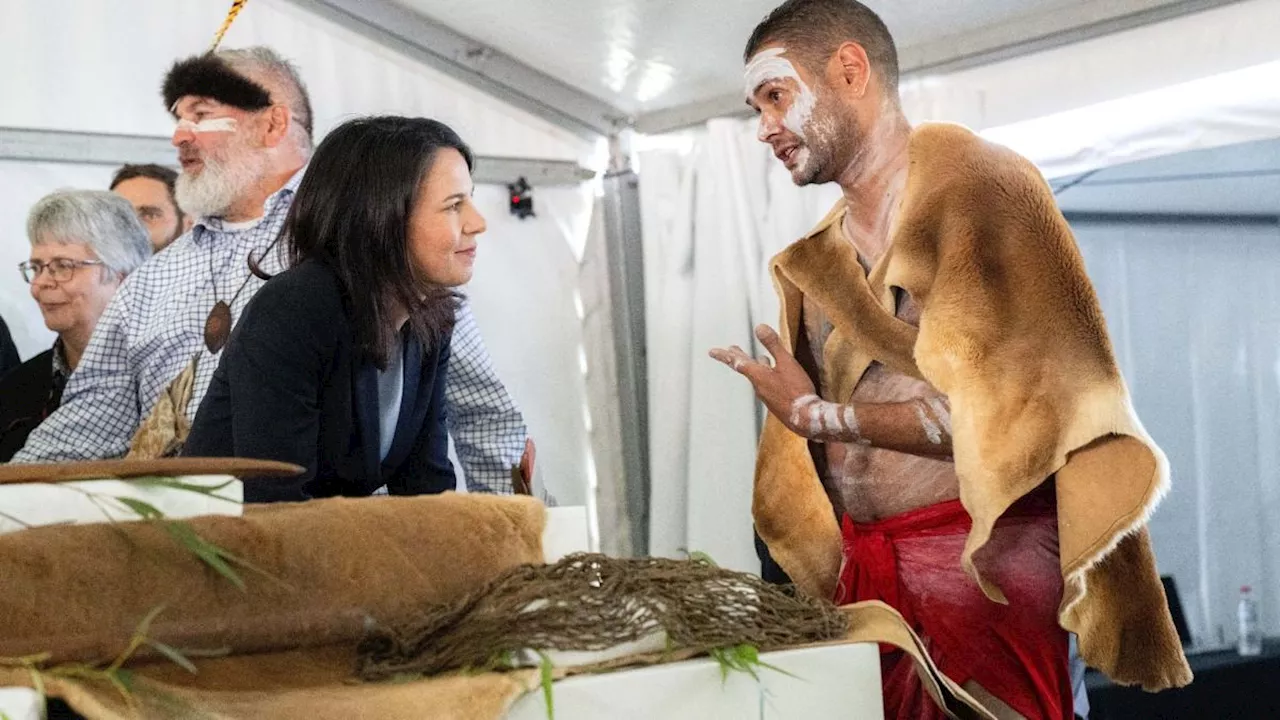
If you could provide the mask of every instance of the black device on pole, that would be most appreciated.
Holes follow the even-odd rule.
[[[535,216],[533,205],[532,188],[524,177],[520,177],[516,182],[508,185],[510,205],[510,212],[522,220],[526,218]]]

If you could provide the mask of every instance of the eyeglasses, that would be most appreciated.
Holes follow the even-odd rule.
[[[42,271],[48,271],[52,279],[56,282],[66,282],[71,279],[78,268],[90,266],[100,266],[105,264],[101,261],[74,260],[62,258],[56,258],[46,263],[39,261],[25,261],[17,265],[26,283],[32,283],[38,278]]]

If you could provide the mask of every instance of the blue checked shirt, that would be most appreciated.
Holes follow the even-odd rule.
[[[285,186],[267,198],[262,219],[253,227],[237,230],[225,228],[219,218],[200,218],[191,230],[128,276],[104,312],[76,369],[68,381],[60,408],[31,433],[24,448],[12,459],[16,463],[53,462],[123,457],[134,434],[165,388],[180,374],[195,353],[200,355],[188,416],[194,417],[220,358],[205,349],[202,330],[210,310],[219,298],[230,303],[233,317],[237,319],[263,281],[249,272],[246,259],[250,251],[268,274],[284,269],[283,242],[267,252],[280,231],[303,173],[300,169]],[[511,493],[511,468],[520,462],[527,434],[522,416],[495,373],[469,307],[464,305],[457,317],[446,389],[446,417],[470,491]]]

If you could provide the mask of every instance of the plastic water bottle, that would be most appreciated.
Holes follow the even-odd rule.
[[[1237,614],[1238,624],[1238,651],[1241,656],[1259,656],[1262,651],[1261,633],[1259,627],[1257,602],[1252,595],[1252,588],[1248,585],[1241,588]]]

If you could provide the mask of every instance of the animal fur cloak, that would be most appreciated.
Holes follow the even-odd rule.
[[[836,401],[848,402],[860,378],[873,361],[932,384],[951,399],[954,456],[962,503],[974,521],[961,562],[991,600],[1005,602],[1002,591],[976,571],[972,555],[988,541],[995,522],[1014,502],[1049,479],[1055,479],[1064,595],[1058,612],[1062,627],[1079,635],[1081,657],[1119,683],[1155,690],[1187,684],[1192,679],[1160,584],[1145,522],[1170,483],[1167,460],[1138,420],[1115,360],[1098,302],[1073,237],[1048,186],[1031,162],[956,125],[922,125],[911,134],[907,183],[890,229],[892,247],[868,274],[842,234],[843,200],[814,230],[774,258],[771,270],[781,302],[781,338],[793,351],[801,328],[802,297],[807,296],[820,305],[835,325],[822,361],[832,374]],[[779,564],[805,592],[831,598],[841,563],[841,532],[805,441],[770,416],[761,439],[752,507],[758,531]],[[905,289],[922,310],[918,329],[894,316],[893,287]]]

